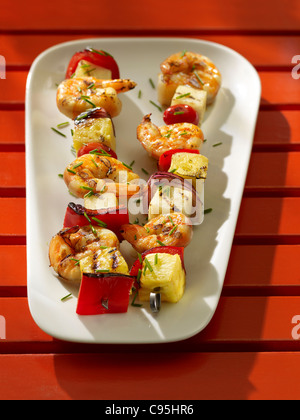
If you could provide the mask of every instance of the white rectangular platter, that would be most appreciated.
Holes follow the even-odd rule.
[[[93,343],[157,343],[184,340],[198,333],[206,327],[215,313],[222,289],[235,230],[251,152],[261,92],[260,81],[256,71],[246,59],[234,51],[222,45],[200,40],[172,38],[102,38],[68,42],[48,49],[35,60],[29,72],[26,89],[26,166],[27,216],[27,266],[29,307],[32,315],[38,326],[51,336],[67,341]],[[50,239],[62,228],[65,211],[69,202],[78,200],[70,195],[62,179],[57,176],[75,159],[71,151],[71,136],[72,120],[69,127],[64,128],[67,138],[58,135],[50,128],[68,120],[58,110],[56,104],[56,85],[62,81],[71,55],[87,47],[102,49],[112,54],[118,63],[122,77],[134,80],[138,84],[134,90],[120,95],[123,105],[122,113],[114,119],[116,134],[118,159],[129,164],[135,159],[134,171],[147,180],[141,169],[145,168],[150,174],[156,171],[156,165],[148,156],[136,138],[136,129],[145,114],[152,113],[152,121],[158,125],[163,125],[162,113],[149,101],[157,102],[157,94],[149,82],[149,78],[156,82],[161,62],[173,53],[186,50],[204,54],[214,62],[222,74],[222,86],[215,102],[207,111],[202,127],[206,140],[200,152],[209,158],[208,177],[205,184],[205,208],[212,208],[200,226],[195,226],[192,242],[185,250],[185,264],[187,272],[187,282],[184,297],[176,304],[163,304],[159,314],[153,314],[147,304],[140,308],[129,306],[128,313],[91,316],[76,316],[77,292],[59,280],[49,266],[48,247]],[[129,265],[134,259],[133,252],[122,243]],[[60,299],[71,292],[73,297],[64,301]]]

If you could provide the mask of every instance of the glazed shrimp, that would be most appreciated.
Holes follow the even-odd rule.
[[[129,79],[120,79],[104,80],[91,77],[86,77],[82,78],[72,78],[64,80],[58,87],[56,99],[58,108],[63,114],[72,119],[76,118],[80,114],[91,108],[100,107],[104,108],[109,113],[111,117],[115,117],[121,112],[122,104],[117,94],[133,89],[136,85],[136,83]]]
[[[152,248],[161,246],[162,243],[167,246],[172,246],[185,247],[190,243],[193,234],[191,222],[186,216],[181,213],[173,213],[169,214],[163,214],[156,217],[149,221],[144,227],[136,224],[126,224],[121,227],[121,233],[124,239],[130,243],[137,252],[142,253],[147,250]]]
[[[162,62],[160,67],[161,71],[158,81],[158,100],[163,105],[169,106],[176,89],[180,85],[189,85],[195,88],[207,91],[207,104],[211,104],[214,100],[219,90],[221,83],[221,74],[212,61],[207,57],[197,53],[183,51],[172,55]]]
[[[204,136],[202,130],[196,125],[189,123],[178,123],[161,127],[159,128],[151,122],[151,114],[147,114],[143,119],[141,124],[137,128],[137,138],[150,156],[158,160],[163,153],[171,149],[199,149],[204,141]]]
[[[121,162],[113,157],[104,156],[95,154],[86,154],[79,157],[66,167],[63,177],[66,184],[70,192],[77,197],[82,198],[88,193],[99,193],[114,192],[117,196],[124,195],[132,196],[139,191],[139,186],[129,182],[139,178],[139,176]]]
[[[80,283],[81,279],[80,260],[91,255],[96,255],[104,247],[110,247],[119,249],[119,242],[117,236],[111,231],[105,228],[99,227],[83,226],[85,227],[74,226],[76,227],[67,228],[63,229],[52,238],[49,247],[49,255],[50,265],[59,276],[68,281],[75,284]]]

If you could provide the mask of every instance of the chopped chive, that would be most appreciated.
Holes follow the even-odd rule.
[[[90,218],[95,221],[102,227],[107,227],[107,224],[99,219],[95,217]]]
[[[173,130],[171,129],[172,130],[168,130],[166,134],[165,133],[164,137],[169,138],[170,137]]]
[[[123,162],[121,163],[127,168],[131,170],[133,169],[128,165]]]
[[[222,144],[222,142],[220,142],[215,144],[211,147],[216,147]]]
[[[153,105],[161,112],[162,112],[162,108],[154,102],[151,100],[148,101]]]
[[[92,105],[93,108],[96,108],[96,105],[88,99],[85,97],[81,96],[81,100],[82,99],[91,105]]]
[[[150,234],[150,229],[149,228],[145,226],[145,228],[148,234],[149,232]]]
[[[140,263],[142,264],[142,258],[141,254],[138,253],[138,258]]]
[[[202,86],[203,84],[204,86],[204,83],[201,79],[199,75],[196,71],[195,69],[194,72],[194,73],[196,77]]]
[[[138,271],[137,277],[137,281],[138,285],[140,283],[141,273],[142,275],[142,271],[140,268]]]
[[[85,211],[84,213],[83,213],[85,218],[86,218],[89,223],[91,223],[91,221],[89,217]]]
[[[82,165],[83,163],[84,162],[80,162],[76,164],[73,166],[73,169],[75,169]]]
[[[186,50],[183,50],[182,55],[181,53],[181,58],[185,56],[186,52]]]
[[[103,50],[100,51],[95,49],[91,47],[90,47],[86,48],[86,49],[94,53],[96,53],[103,56],[107,56],[114,57],[111,54]]]
[[[136,242],[137,238],[137,235],[134,235],[134,239]]]
[[[80,186],[81,189],[84,189],[89,191],[93,191],[93,188],[85,186]]]
[[[180,99],[185,97],[190,96],[191,93],[189,92],[185,94],[182,94],[176,97],[175,99]]]
[[[66,137],[66,135],[55,128],[53,127],[51,127],[52,130],[58,134],[64,137]]]
[[[84,198],[87,198],[92,196],[95,195],[94,191],[90,191],[84,195]]]
[[[98,156],[104,155],[105,156],[111,157],[111,155],[107,152],[102,149],[102,150],[97,149],[93,149],[93,150],[88,153],[90,154],[94,154]]]
[[[132,167],[134,165],[135,161],[134,159],[130,164],[129,166]]]
[[[140,89],[138,92],[138,98],[140,99],[142,97],[142,93]]]
[[[58,174],[59,177],[63,178],[63,174],[59,173],[61,174]]]
[[[99,246],[99,248],[103,250],[109,248],[106,246]]]
[[[159,240],[155,241],[160,245],[162,246],[166,246],[164,243]]]
[[[143,168],[142,167],[142,171],[147,175],[149,175],[149,172]]]
[[[208,213],[212,212],[213,209],[211,208],[206,209],[204,210],[204,214],[208,214]]]
[[[184,111],[178,111],[173,113],[175,114],[173,115],[183,115],[184,113]]]
[[[184,131],[180,133],[180,136],[188,134],[188,132],[186,131]]]
[[[149,82],[153,89],[155,89],[155,86],[153,81],[150,77],[149,80]]]
[[[173,173],[177,171],[177,168],[175,168],[170,171],[168,172]]]
[[[98,168],[98,164],[96,163],[94,159],[92,159],[93,164]]]
[[[71,152],[75,157],[77,155],[76,151],[73,145],[71,147]]]
[[[151,272],[153,272],[153,269],[150,263],[146,257],[144,260],[144,261],[147,267],[150,271]]]
[[[76,172],[68,168],[67,167],[67,171],[73,174],[76,174]]]
[[[108,269],[96,269],[96,271],[95,269],[96,273],[108,273],[111,271]]]
[[[64,122],[59,124],[55,127],[59,128],[62,128],[69,125],[69,122]]]
[[[73,258],[69,258],[72,260],[76,262],[75,265],[79,265],[80,261],[80,260]]]
[[[139,220],[137,217],[133,223],[134,224],[139,224]]]
[[[93,81],[88,87],[87,85],[87,89],[90,89],[94,87],[95,85],[95,84]]]
[[[137,294],[135,294],[131,303],[131,306],[136,307],[142,307],[142,304],[136,304],[135,301],[138,295],[138,292],[135,293]]]
[[[155,265],[157,265],[158,261],[158,254],[155,254]]]
[[[179,225],[175,225],[169,233],[168,235],[171,236],[177,228],[178,226]]]
[[[97,237],[98,235],[97,236],[97,231],[96,230],[92,224],[90,224],[90,228],[91,228],[93,234]]]
[[[69,293],[69,294],[61,298],[61,301],[63,301],[67,299],[72,296],[72,293]]]
[[[74,130],[73,129],[70,130],[71,132],[72,137],[74,134]]]
[[[171,222],[173,226],[175,225],[173,220],[171,216],[169,214],[168,218]]]

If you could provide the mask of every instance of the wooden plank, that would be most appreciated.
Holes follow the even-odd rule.
[[[256,294],[261,289],[268,287],[273,287],[275,294],[277,286],[287,289],[292,286],[300,287],[300,281],[299,263],[300,259],[300,245],[233,245],[224,284],[228,294],[231,287],[250,287],[255,288]]]
[[[252,238],[259,237],[279,238],[287,236],[300,235],[300,218],[298,217],[300,210],[300,197],[284,197],[282,198],[274,197],[269,198],[245,198],[242,200],[235,236]]]
[[[11,236],[12,238],[15,236],[26,235],[26,198],[5,198],[1,197],[0,200],[0,219],[2,222],[0,226],[0,236]]]
[[[0,110],[0,123],[1,131],[0,142],[0,146],[3,148],[4,145],[15,145],[19,144],[24,145],[25,141],[25,115],[24,111]]]
[[[236,237],[251,236],[249,237],[262,236],[270,236],[280,237],[284,235],[300,235],[300,220],[298,216],[300,209],[300,197],[270,197],[272,198],[245,197],[242,201],[236,232]],[[25,235],[26,231],[25,220],[25,198],[2,198],[0,200],[0,219],[6,222],[0,226],[0,235]]]
[[[105,415],[105,406],[112,407],[113,401],[126,400],[129,407],[131,400],[147,400],[172,400],[177,408],[178,400],[297,400],[299,396],[300,352],[258,353],[195,353],[185,354],[173,352],[165,354],[153,352],[146,355],[138,353],[127,354],[120,351],[117,355],[108,353],[102,354],[24,355],[0,355],[0,367],[1,371],[0,394],[2,400],[100,400],[105,402],[100,406],[99,415]],[[26,386],[23,385],[26,377]]]
[[[163,31],[168,30],[185,31],[183,30],[207,29],[214,30],[218,29],[251,30],[259,30],[263,31],[270,30],[299,30],[299,10],[295,7],[293,2],[288,2],[283,8],[281,0],[266,1],[262,2],[258,0],[234,0],[221,2],[214,0],[202,4],[196,1],[186,10],[184,20],[178,11],[182,9],[182,2],[178,0],[167,1],[163,3],[157,0],[153,0],[146,13],[137,0],[132,0],[129,4],[118,1],[115,7],[105,7],[96,0],[90,0],[88,12],[86,5],[78,0],[74,0],[73,6],[70,10],[69,4],[56,1],[46,3],[44,8],[37,8],[32,0],[25,3],[20,0],[16,0],[14,7],[5,8],[0,18],[0,26],[3,30],[66,30],[66,22],[69,31],[75,30],[88,31],[94,30],[101,31],[110,31],[114,29],[121,33],[125,31],[146,31],[151,33],[154,29]]]
[[[295,110],[291,111],[287,111],[283,110],[279,111],[274,110],[270,111],[264,110],[266,111],[260,111],[258,115],[257,123],[254,140],[254,149],[257,150],[268,147],[268,150],[282,147],[299,150],[300,144],[300,138],[299,134],[300,130],[300,111]]]
[[[0,153],[0,159],[2,163],[0,170],[0,190],[7,187],[12,188],[25,188],[26,181],[25,178],[25,153],[20,152],[14,153],[8,152]]]
[[[264,105],[275,104],[279,105],[288,104],[294,105],[300,103],[300,91],[296,87],[298,82],[292,78],[290,73],[277,71],[275,72],[269,72],[263,71],[259,73],[262,84],[262,99],[261,103]],[[9,104],[15,104],[19,106],[25,102],[25,88],[27,76],[27,71],[9,71],[7,74],[6,79],[0,79],[0,103],[2,103],[2,109]],[[281,89],[283,85],[285,89]]]
[[[274,110],[270,111],[260,111],[258,115],[257,125],[254,140],[254,147],[258,150],[264,147],[274,148],[280,146],[286,146],[291,148],[300,146],[300,138],[298,134],[300,131],[300,111],[289,111],[283,110],[279,111]],[[3,133],[0,138],[0,146],[7,145],[24,144],[25,140],[25,132],[24,128],[25,124],[25,111],[0,110],[0,125]]]
[[[300,187],[300,171],[298,170],[300,166],[300,152],[294,152],[283,153],[273,152],[260,152],[258,153],[252,153],[246,183],[246,190],[278,190],[291,189],[298,190]],[[2,163],[0,170],[0,182],[1,188],[25,188],[25,153],[19,152],[14,153],[10,152],[0,152],[0,159]]]
[[[300,36],[266,36],[232,35],[228,34],[218,35],[200,35],[196,32],[187,37],[206,40],[221,44],[233,49],[249,60],[254,66],[279,67],[293,67],[291,60],[298,50],[300,40]],[[39,37],[33,34],[8,34],[2,33],[0,36],[1,54],[6,58],[6,64],[8,68],[29,68],[33,61],[40,53],[53,46],[65,42],[77,40],[99,38],[99,35],[92,34],[88,33],[84,34],[45,34]],[[105,36],[111,36],[109,32]],[[183,33],[182,37],[186,37]]]
[[[289,72],[274,72],[260,71],[259,74],[261,80],[262,88],[262,98],[261,102],[263,105],[276,104],[293,104],[295,105],[300,103],[300,90],[298,87],[298,81],[293,78]]]
[[[0,245],[0,294],[1,292],[1,288],[6,288],[20,286],[26,287],[27,282],[26,279],[26,246],[22,245],[14,245],[10,246],[4,245]]]
[[[293,320],[300,315],[300,296],[222,296],[216,311],[209,325],[202,332],[187,340],[173,344],[160,345],[161,349],[166,351],[170,348],[183,351],[189,351],[190,349],[199,350],[204,347],[214,345],[214,349],[224,349],[224,345],[236,346],[237,350],[242,344],[259,345],[260,349],[269,349],[276,350],[289,349],[297,343],[292,333],[299,334],[297,325],[293,324]],[[27,344],[26,348],[36,352],[44,348],[43,345],[47,344],[47,352],[64,351],[64,347],[69,349],[68,343],[60,342],[52,338],[37,326],[31,316],[26,298],[21,297],[17,298],[0,298],[0,314],[6,321],[6,336],[2,346],[9,346],[10,351],[15,352]],[[132,345],[131,352],[136,348],[146,353],[150,347],[146,345]],[[77,348],[81,349],[82,345],[74,343],[71,347],[73,353]],[[94,351],[105,351],[105,345],[99,345]],[[115,351],[117,346],[107,346]]]
[[[299,169],[300,165],[300,152],[294,152],[282,153],[276,152],[260,152],[256,153],[252,153],[245,186],[247,190],[280,190],[288,189],[292,190],[299,191],[300,187],[300,173]]]

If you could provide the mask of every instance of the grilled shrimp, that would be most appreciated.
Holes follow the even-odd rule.
[[[207,104],[211,104],[214,100],[219,90],[221,83],[221,74],[212,61],[207,57],[197,53],[183,51],[172,55],[162,62],[160,67],[161,71],[158,80],[158,100],[163,105],[169,106],[176,89],[180,85],[189,85],[207,92]]]
[[[115,117],[121,112],[122,104],[117,94],[133,89],[136,85],[136,83],[129,79],[120,79],[104,80],[91,77],[86,77],[82,78],[72,78],[64,80],[58,87],[56,99],[58,108],[63,114],[72,119],[76,118],[80,114],[91,108],[100,107],[104,108],[109,113],[111,117]]]
[[[64,180],[70,192],[77,197],[82,198],[88,193],[99,193],[114,192],[117,196],[124,195],[132,196],[139,191],[138,185],[130,184],[131,180],[132,181],[140,177],[118,160],[112,157],[93,154],[86,154],[75,159],[72,163],[68,165],[64,172]]]
[[[199,149],[204,141],[204,136],[202,130],[196,125],[189,123],[178,123],[170,125],[158,127],[151,122],[150,114],[144,116],[141,124],[137,128],[137,138],[150,156],[158,160],[163,153],[171,149]]]
[[[96,255],[104,247],[111,247],[119,249],[119,242],[117,236],[111,231],[105,228],[99,227],[83,226],[85,227],[74,226],[76,227],[67,228],[63,229],[52,238],[49,247],[49,256],[50,264],[58,275],[69,282],[76,284],[80,283],[81,279],[80,260],[91,255]]]
[[[130,243],[137,252],[142,253],[147,250],[156,247],[162,246],[162,243],[167,246],[171,246],[186,247],[191,241],[193,233],[191,222],[186,216],[181,213],[173,213],[169,214],[163,214],[156,217],[149,221],[144,227],[136,224],[126,224],[121,227],[121,233],[124,239]]]

